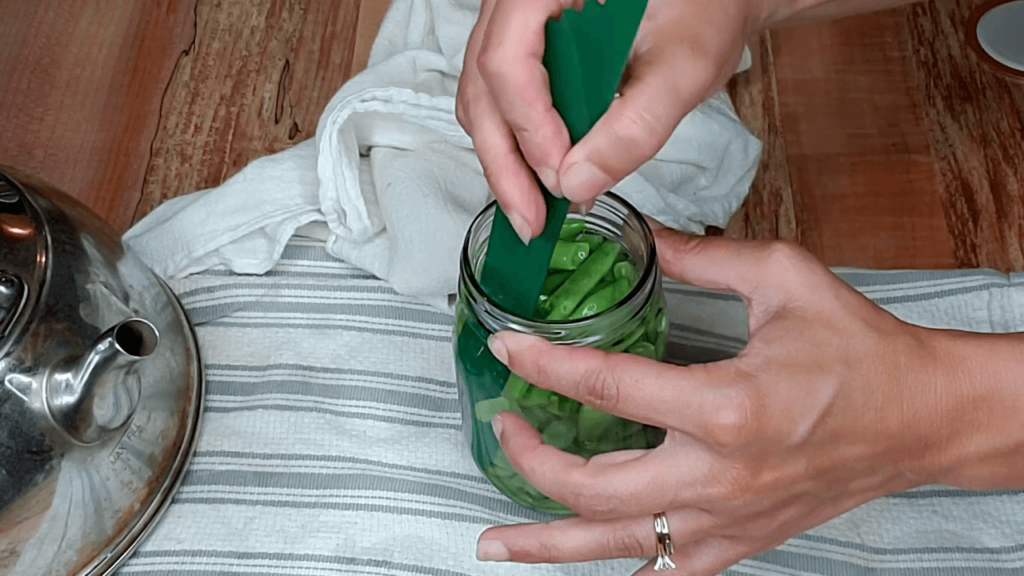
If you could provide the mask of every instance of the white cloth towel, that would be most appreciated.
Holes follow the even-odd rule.
[[[327,254],[322,243],[296,238],[287,246],[273,274],[252,277],[210,272],[170,281],[196,327],[207,384],[202,428],[187,474],[169,509],[118,576],[272,575],[291,576],[626,576],[642,565],[643,559],[564,564],[485,563],[474,560],[476,539],[485,526],[546,519],[512,503],[490,485],[475,466],[464,432],[451,343],[453,317],[389,290],[385,283]],[[965,492],[937,485],[876,499],[738,565],[722,576],[1020,576],[1024,571],[1024,491]],[[924,326],[986,332],[1024,331],[1024,275],[1007,276],[990,271],[880,272],[841,270],[841,277],[900,318]],[[669,358],[679,362],[698,362],[736,355],[746,340],[747,315],[740,300],[666,281],[670,323]],[[676,562],[685,573],[689,559],[680,544]]]
[[[444,309],[457,284],[458,254],[470,222],[491,198],[471,141],[454,118],[455,96],[467,39],[479,8],[476,0],[394,0],[384,19],[366,69],[343,86],[323,111],[315,138],[274,155],[258,159],[220,186],[167,201],[126,233],[125,240],[159,275],[177,279],[209,268],[225,268],[241,274],[259,274],[271,269],[295,231],[324,240],[329,252],[388,281],[400,293],[421,298]],[[738,118],[726,92],[720,91],[686,117],[657,156],[613,189],[641,211],[674,228],[701,233],[706,225],[725,226],[748,192],[760,159],[761,145]],[[750,66],[747,52],[740,70]]]

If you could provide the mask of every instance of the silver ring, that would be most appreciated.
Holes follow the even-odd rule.
[[[654,527],[657,539],[657,557],[654,569],[656,571],[664,571],[677,568],[669,556],[674,553],[674,547],[670,537],[669,524],[666,516],[664,512],[660,512],[654,515]]]

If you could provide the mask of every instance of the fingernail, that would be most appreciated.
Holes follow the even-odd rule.
[[[584,217],[591,211],[592,211],[595,205],[596,201],[594,200],[590,200],[580,204],[580,212]]]
[[[496,439],[500,441],[503,424],[500,414],[496,414],[491,418],[492,430]]]
[[[612,179],[602,172],[594,165],[585,161],[580,161],[570,166],[560,180],[561,189],[563,194],[570,198],[592,197],[608,190],[613,183]]]
[[[563,197],[560,187],[556,170],[549,168],[539,168],[537,171],[537,175],[551,194],[559,198]]]
[[[487,344],[492,354],[503,364],[508,365],[508,353],[507,348],[503,342],[495,335],[488,336]]]
[[[478,542],[477,551],[477,559],[481,561],[487,561],[500,562],[509,560],[509,553],[506,547],[500,542],[492,540],[483,540]]]
[[[516,233],[524,244],[528,245],[531,240],[532,232],[525,218],[520,214],[516,212],[510,212],[506,214],[509,221]]]

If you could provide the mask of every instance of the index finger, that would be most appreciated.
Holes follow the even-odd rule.
[[[572,398],[591,408],[623,418],[661,428],[677,430],[705,440],[716,441],[724,424],[744,417],[740,384],[742,376],[734,363],[728,361],[683,367],[660,362],[632,354],[614,354],[590,347],[555,345],[543,339],[516,332],[500,332],[490,337],[488,343],[494,355],[514,372],[531,384]]]
[[[568,507],[579,516],[590,518],[619,518],[656,512],[674,507],[677,493],[674,487],[692,478],[695,483],[700,476],[701,466],[696,457],[685,459],[667,457],[657,450],[622,451],[599,454],[587,459],[545,444],[540,434],[521,416],[513,412],[503,412],[492,419],[496,436],[510,464],[529,484],[548,497]]]
[[[549,19],[560,16],[564,9],[574,6],[573,0],[499,0],[494,7],[482,43],[479,59],[479,70],[504,121],[511,127],[524,157],[533,168],[547,188],[556,194],[561,193],[556,171],[571,146],[567,128],[553,105],[547,72],[543,65],[545,42],[545,24]]]

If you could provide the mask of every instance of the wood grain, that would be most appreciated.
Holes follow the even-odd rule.
[[[933,0],[916,5],[817,25],[771,31],[752,41],[753,69],[735,78],[729,86],[738,114],[764,142],[764,153],[751,194],[724,233],[739,238],[789,238],[803,245],[829,265],[880,268],[992,267],[1001,270],[1024,270],[1024,147],[1024,85],[991,72],[965,47],[970,12],[985,0]],[[313,136],[323,106],[347,78],[363,68],[389,0],[5,0],[0,9],[0,162],[37,174],[80,198],[121,231],[166,199],[218,185],[254,159]]]
[[[48,181],[85,202],[118,229],[125,229],[131,222],[146,166],[150,160],[150,144],[159,119],[160,101],[179,54],[192,41],[194,9],[187,1],[163,0],[132,2],[101,0],[5,0],[0,3],[0,163],[14,166]]]
[[[829,265],[907,267],[944,268],[954,264],[953,253],[937,191],[936,175],[930,156],[928,133],[921,114],[921,105],[903,58],[909,44],[903,14],[896,10],[818,25],[772,32],[775,77],[792,193],[803,207],[799,241]]]
[[[798,241],[828,265],[879,268],[991,267],[1006,272],[1023,268],[1021,230],[1024,163],[1021,133],[1024,96],[1022,85],[990,72],[966,47],[970,12],[985,0],[935,0],[901,8],[815,25],[773,31],[755,45],[755,68],[734,80],[730,87],[739,115],[765,143],[765,158],[748,200],[730,224],[727,235],[744,238],[788,238]]]
[[[994,73],[968,50],[966,22],[974,8],[984,0],[961,1],[955,2],[933,2],[914,7],[906,13],[913,48],[910,55],[917,81],[922,88],[923,118],[928,130],[941,200],[958,267],[989,267],[1001,270],[1021,270],[1024,266],[1024,239],[1021,234],[1024,210],[1024,85]]]
[[[332,2],[267,0],[200,0],[197,5],[195,42],[178,62],[167,88],[140,203],[134,215],[137,220],[167,198],[218,185],[254,159],[284,149],[313,136],[321,111],[351,72],[360,5],[358,0],[337,0]]]
[[[763,147],[758,173],[746,201],[732,219],[724,234],[731,237],[755,239],[788,239],[800,243],[803,239],[799,223],[804,219],[799,200],[794,198],[776,82],[774,72],[774,60],[770,35],[766,31],[750,43],[752,62],[750,70],[734,78],[728,88],[738,115],[743,118],[751,131],[762,141]],[[801,217],[797,217],[799,205]]]

